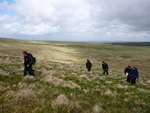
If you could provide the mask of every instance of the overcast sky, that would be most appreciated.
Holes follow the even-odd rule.
[[[43,39],[56,40],[79,41],[150,41],[150,0],[0,0],[0,37],[7,37],[29,39]]]

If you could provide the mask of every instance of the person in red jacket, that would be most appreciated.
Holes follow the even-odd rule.
[[[129,64],[124,70],[124,73],[127,77],[127,82],[130,83],[131,82],[131,78],[132,68]]]

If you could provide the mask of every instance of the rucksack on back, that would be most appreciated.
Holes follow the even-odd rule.
[[[36,58],[31,54],[29,54],[32,66],[33,65],[37,64],[36,63]]]
[[[36,58],[32,56],[32,64],[35,65],[36,63]]]

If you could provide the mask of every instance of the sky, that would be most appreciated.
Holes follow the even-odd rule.
[[[0,0],[0,37],[4,37],[24,39],[45,40],[68,41],[150,41],[150,0]]]

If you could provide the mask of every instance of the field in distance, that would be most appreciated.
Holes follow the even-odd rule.
[[[145,46],[141,44],[136,45],[132,46],[127,46],[127,44],[110,44],[88,43],[47,42],[45,41],[27,41],[4,39],[0,39],[0,113],[150,113],[150,75],[149,77],[150,70],[150,46]],[[22,51],[25,50],[31,52],[36,58],[38,63],[34,66],[35,72],[35,77],[23,77],[23,60]],[[133,86],[126,83],[126,78],[123,73],[124,69],[128,65],[136,66],[140,72],[140,78],[136,85]],[[110,75],[106,76],[102,75],[101,64],[102,61],[106,61],[110,67]],[[93,65],[92,72],[88,73],[85,69],[85,63],[87,58],[91,59]]]

